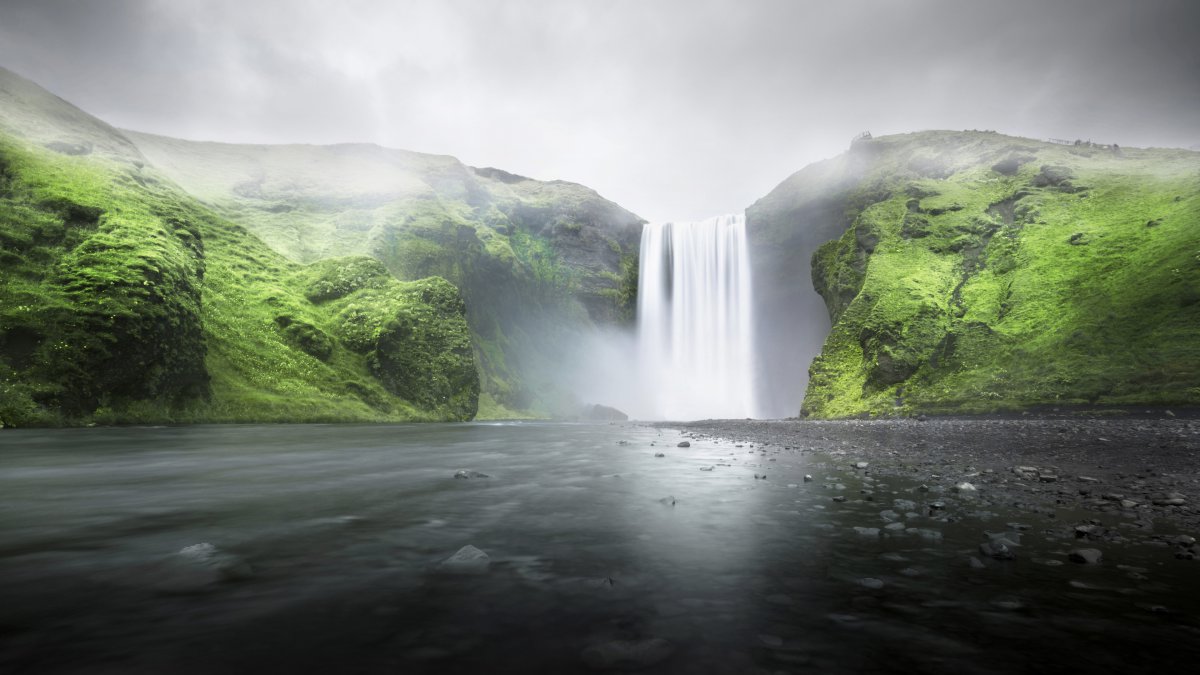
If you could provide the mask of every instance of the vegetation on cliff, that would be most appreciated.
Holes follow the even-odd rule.
[[[857,141],[848,154],[819,174],[818,186],[806,185],[804,171],[777,189],[776,203],[791,198],[793,212],[808,205],[810,218],[791,221],[790,227],[842,232],[812,255],[812,282],[827,304],[832,327],[819,356],[812,361],[803,414],[821,417],[1014,410],[1036,405],[1200,404],[1200,153],[1181,150],[1143,150],[1088,144],[1063,145],[982,132],[924,132]],[[777,223],[758,237],[783,237],[787,227]]]
[[[642,220],[585,187],[561,181],[539,181],[491,168],[470,168],[454,158],[360,144],[325,146],[292,145],[264,146],[193,142],[125,131],[153,165],[220,214],[240,224],[292,261],[307,263],[349,255],[372,256],[399,280],[440,276],[461,289],[481,378],[481,417],[509,417],[559,412],[568,397],[555,383],[555,371],[578,357],[568,351],[577,341],[570,331],[632,320],[636,301],[636,263]]]
[[[305,266],[277,254],[251,233],[189,197],[155,169],[122,135],[24,80],[0,70],[0,358],[0,425],[11,426],[130,422],[386,421],[470,419],[476,412],[480,387],[462,299],[454,286],[439,277],[399,282],[375,260],[348,257]]]

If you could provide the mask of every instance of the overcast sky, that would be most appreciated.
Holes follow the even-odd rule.
[[[1200,143],[1200,1],[1136,0],[872,0],[855,2],[656,0],[435,1],[417,2],[210,0],[0,0],[0,63],[119,127],[193,139],[264,143],[360,141],[454,156],[473,166],[494,166],[535,178],[580,181],[650,220],[683,220],[742,210],[804,164],[838,154],[860,130],[880,134],[925,129],[992,129],[1019,135],[1182,147]]]

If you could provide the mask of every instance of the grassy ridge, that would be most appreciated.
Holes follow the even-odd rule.
[[[461,297],[444,279],[398,282],[373,261],[350,259],[306,267],[283,258],[241,227],[212,213],[140,161],[51,150],[9,135],[0,145],[0,424],[25,426],[101,422],[278,421],[382,421],[471,419],[477,407],[478,384]],[[342,269],[360,269],[364,274],[344,282],[332,296],[326,283]]]
[[[812,363],[803,413],[821,417],[919,412],[979,412],[1020,408],[1037,404],[1200,404],[1200,153],[1057,145],[981,132],[927,132],[862,141],[850,151],[866,167],[842,205],[847,228],[842,236],[821,246],[812,257],[813,283],[828,305],[833,326],[821,353]]]

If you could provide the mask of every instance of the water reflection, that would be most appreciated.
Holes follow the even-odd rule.
[[[1113,563],[1090,568],[1066,565],[1059,521],[949,495],[936,513],[914,480],[850,468],[847,457],[693,439],[691,448],[676,448],[677,432],[627,426],[520,423],[500,425],[213,427],[5,432],[0,437],[0,668],[6,672],[557,672],[646,664],[651,672],[1015,672],[1084,663],[1131,672],[1195,659],[1197,586],[1192,568],[1134,545],[1106,550]],[[449,575],[438,563],[468,543],[488,553],[492,565],[485,575]],[[1020,539],[1020,557],[1012,562],[971,560],[988,530]],[[839,453],[843,440],[813,437],[812,444]],[[485,473],[487,478],[454,479],[460,468]]]

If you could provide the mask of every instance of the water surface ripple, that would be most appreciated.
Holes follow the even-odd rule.
[[[455,425],[347,426],[242,426],[6,431],[0,435],[0,671],[15,673],[499,672],[562,673],[637,667],[664,673],[885,672],[1052,672],[1068,667],[1106,672],[1145,672],[1198,663],[1197,566],[1136,544],[1106,546],[1100,565],[1066,563],[1071,544],[1058,534],[1073,514],[1035,515],[976,497],[928,494],[904,476],[876,475],[840,456],[701,439],[678,449],[679,432],[628,425],[475,423]],[[491,565],[484,575],[448,574],[439,563],[467,544],[487,552]],[[991,531],[1020,539],[1015,561],[984,559],[977,549]],[[460,468],[488,476],[455,479]]]

